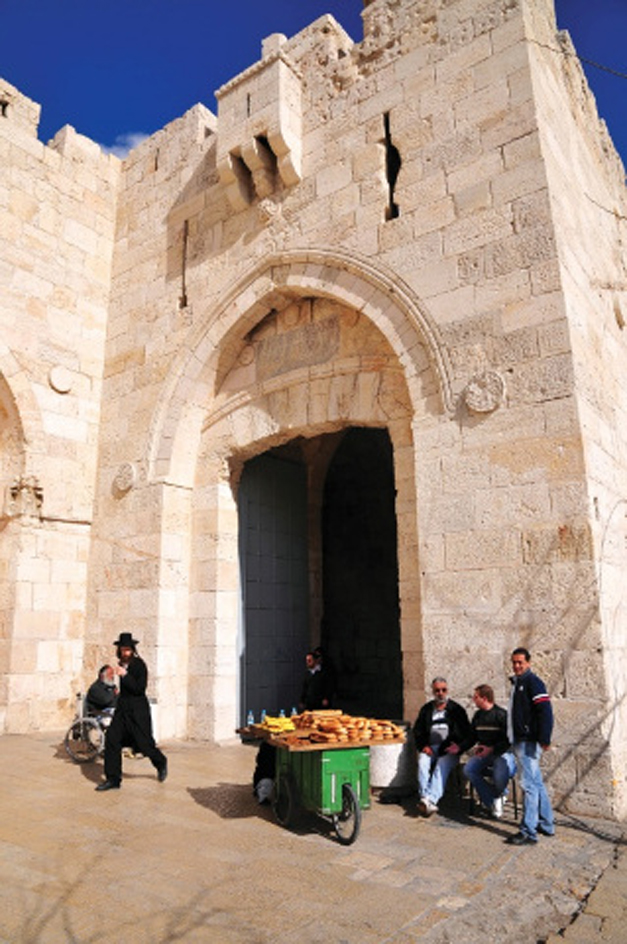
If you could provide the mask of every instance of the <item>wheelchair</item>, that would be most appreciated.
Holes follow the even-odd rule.
[[[104,752],[106,731],[111,722],[114,709],[105,709],[97,714],[87,713],[84,695],[77,693],[77,710],[76,715],[64,738],[64,746],[67,753],[74,763],[82,763],[93,761],[97,756],[102,756]]]

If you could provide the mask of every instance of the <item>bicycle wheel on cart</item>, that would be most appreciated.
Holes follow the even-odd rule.
[[[345,782],[342,786],[342,808],[340,812],[332,816],[333,825],[338,839],[341,844],[348,845],[354,842],[358,835],[361,823],[361,809],[355,792],[352,786]]]
[[[94,718],[86,718],[74,722],[69,729],[64,740],[65,749],[72,760],[76,763],[83,763],[94,760],[104,749],[104,731]]]
[[[273,808],[275,816],[280,825],[287,827],[294,821],[296,802],[296,792],[294,784],[289,776],[284,776],[277,779],[275,786],[275,794],[273,800]]]

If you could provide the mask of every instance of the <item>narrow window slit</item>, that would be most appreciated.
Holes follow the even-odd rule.
[[[189,223],[186,219],[183,224],[182,245],[181,272],[181,294],[179,300],[179,309],[182,310],[186,308],[188,303],[186,289],[186,272],[187,254],[189,231]]]
[[[392,142],[390,127],[390,118],[389,111],[383,114],[384,128],[384,138],[386,165],[386,175],[388,186],[388,202],[385,215],[386,220],[397,218],[400,214],[399,206],[395,201],[395,188],[397,179],[401,165],[401,159],[399,151]]]

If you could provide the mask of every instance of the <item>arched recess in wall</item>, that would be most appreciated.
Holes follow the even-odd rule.
[[[418,417],[425,409],[452,414],[454,410],[452,374],[447,351],[435,323],[418,297],[398,276],[364,258],[344,252],[312,249],[282,252],[257,264],[229,290],[218,309],[212,311],[211,320],[200,325],[171,369],[159,407],[153,416],[148,445],[148,476],[150,481],[167,481],[192,488],[200,432],[208,407],[212,404],[219,378],[220,365],[228,355],[229,350],[236,351],[243,336],[272,310],[284,308],[287,302],[299,297],[329,298],[360,312],[376,325],[393,349],[403,370],[414,412]],[[425,371],[435,383],[436,391],[425,404],[424,385]]]
[[[26,455],[24,433],[16,396],[8,381],[7,376],[15,378],[17,366],[10,354],[0,352],[0,566],[3,574],[0,610],[0,634],[3,641],[0,651],[0,690],[3,694],[0,700],[0,733],[4,730],[8,691],[8,685],[4,682],[11,670],[11,651],[14,627],[16,572],[18,562],[20,533],[17,525],[19,510],[19,494],[16,488],[25,471]],[[33,404],[29,396],[31,387],[23,383],[22,399],[32,410]]]
[[[38,472],[32,467],[32,456],[40,453],[39,445],[42,441],[43,434],[41,414],[30,380],[10,350],[0,343],[0,403],[5,415],[5,421],[11,429],[12,450],[21,457],[16,474]]]
[[[403,650],[419,650],[415,637],[419,631],[416,518],[413,435],[414,425],[437,420],[452,407],[448,363],[433,325],[406,287],[378,269],[337,253],[292,253],[264,262],[238,283],[208,325],[200,329],[173,372],[160,413],[154,417],[149,458],[152,480],[192,489],[193,565],[190,580],[188,735],[218,740],[231,735],[238,713],[237,695],[238,533],[235,483],[246,459],[303,437],[310,441],[351,428],[368,427],[388,430],[394,454],[399,530],[399,575]],[[316,365],[297,357],[275,377],[272,366],[249,383],[246,379],[248,349],[255,334],[266,331],[269,323],[304,321],[313,328],[329,323],[327,308],[338,309],[336,320],[370,341],[342,347],[342,356],[322,357]],[[406,684],[419,675],[408,658],[403,665]]]

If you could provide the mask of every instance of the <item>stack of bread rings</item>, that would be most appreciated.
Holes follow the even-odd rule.
[[[364,742],[367,743],[393,741],[404,741],[405,735],[403,728],[391,721],[344,714],[341,710],[306,711],[291,718],[296,730],[292,733],[282,735],[278,740],[287,745],[305,747],[307,742],[311,744],[327,744],[352,745]]]

